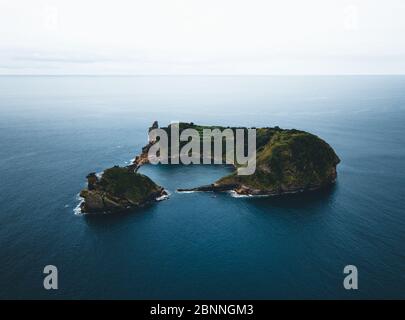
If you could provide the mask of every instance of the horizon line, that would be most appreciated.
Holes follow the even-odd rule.
[[[201,74],[195,73],[187,74],[173,74],[167,73],[169,74],[0,74],[0,77],[62,77],[81,77],[79,76],[86,77],[170,77],[177,76],[181,77],[190,76],[220,77],[240,76],[253,77],[268,77],[275,76],[279,77],[284,76],[405,76],[405,73],[347,73],[325,74],[259,74]]]

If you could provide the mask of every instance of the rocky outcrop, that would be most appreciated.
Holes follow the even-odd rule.
[[[152,180],[145,176],[135,172],[130,167],[121,167],[115,166],[115,167],[105,170],[100,179],[93,172],[87,176],[88,182],[88,187],[81,191],[80,195],[84,200],[81,205],[81,209],[82,213],[106,213],[119,212],[142,207],[157,200],[163,196],[167,195],[166,191],[161,187],[155,184]]]
[[[148,152],[150,148],[154,143],[155,142],[149,142],[147,145],[142,148],[142,152],[134,158],[133,162],[127,167],[137,172],[136,171],[143,165],[149,163],[148,154]]]
[[[159,127],[158,121],[154,121],[152,125],[149,129],[149,132],[154,129],[160,128]]]

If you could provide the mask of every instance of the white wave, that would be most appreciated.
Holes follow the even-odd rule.
[[[193,190],[181,191],[177,190],[174,192],[179,193],[189,194],[194,193],[200,192],[202,191],[197,191]]]
[[[236,191],[232,190],[227,193],[229,193],[231,197],[236,198],[250,198],[255,196],[249,194],[248,195],[238,194]]]
[[[238,194],[236,191],[232,190],[227,192],[232,196],[230,197],[237,198],[254,198],[269,197],[273,195],[267,195],[265,194],[261,195],[257,195],[247,194],[249,195]]]
[[[156,198],[156,201],[162,201],[168,199],[171,194],[168,190],[165,189],[164,192],[165,190],[166,194]]]
[[[165,200],[169,198],[169,195],[163,195],[161,196],[156,198],[156,201],[161,201]]]
[[[100,171],[102,172],[99,172],[95,174],[98,179],[101,179],[104,173],[104,171]]]
[[[272,194],[254,195],[240,195],[238,194],[234,191],[230,191],[231,196],[236,198],[253,197],[257,197],[255,198],[262,197],[268,197],[285,195],[290,194],[296,194],[301,193],[305,191],[304,189],[298,189],[300,190],[292,191],[286,191],[280,194]],[[313,189],[308,189],[309,191],[316,190],[318,189],[316,188],[311,188]]]
[[[84,198],[79,195],[81,194],[77,194],[76,198],[79,202],[77,206],[73,209],[74,214],[79,216],[84,214],[81,210],[81,205],[84,201]]]

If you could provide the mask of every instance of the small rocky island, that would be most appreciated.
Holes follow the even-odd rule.
[[[84,213],[106,213],[129,210],[129,209],[141,207],[147,204],[167,195],[166,191],[161,187],[154,183],[151,179],[144,175],[138,173],[129,167],[121,167],[115,166],[104,171],[100,178],[95,173],[91,173],[87,176],[88,184],[87,189],[82,190],[80,195],[84,200],[81,204],[81,211]]]
[[[265,128],[256,128],[256,171],[250,175],[236,175],[238,164],[234,164],[235,172],[218,180],[209,185],[196,187],[191,189],[179,189],[178,192],[189,191],[233,192],[240,195],[252,196],[259,195],[281,195],[320,189],[335,183],[337,176],[336,166],[341,161],[332,148],[325,141],[314,135],[307,132],[293,129],[282,129],[278,127],[269,127]],[[131,164],[125,167],[115,166],[106,170],[99,176],[94,173],[87,175],[88,184],[87,188],[81,191],[80,196],[84,199],[80,206],[82,213],[109,213],[129,210],[140,207],[167,197],[167,192],[146,176],[137,172],[141,165],[148,163],[148,152],[150,148],[156,141],[151,140],[142,150],[141,154],[137,156]],[[226,127],[215,126],[199,126],[192,123],[179,123],[180,132],[191,127],[201,133],[203,129],[226,129]],[[156,121],[149,130],[160,127]],[[161,128],[170,134],[170,126]],[[233,127],[229,129],[235,130],[240,128]]]

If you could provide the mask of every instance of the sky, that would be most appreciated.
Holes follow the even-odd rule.
[[[62,0],[0,0],[0,74],[58,74],[88,74],[103,75],[112,74],[135,75],[171,74],[254,74],[405,74],[405,0],[399,0]]]

